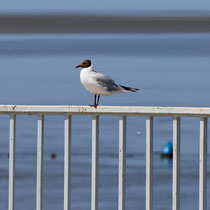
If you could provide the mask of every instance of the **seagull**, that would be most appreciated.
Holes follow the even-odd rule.
[[[98,72],[94,70],[94,67],[91,61],[92,60],[84,60],[81,64],[75,67],[76,68],[77,68],[81,67],[80,78],[82,85],[90,92],[94,94],[94,105],[89,105],[92,107],[97,107],[99,103],[100,95],[110,96],[114,93],[122,93],[135,92],[140,89],[134,88],[132,88],[116,84],[114,80],[110,77],[107,75]]]

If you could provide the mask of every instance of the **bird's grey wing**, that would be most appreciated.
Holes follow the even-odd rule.
[[[118,91],[119,89],[119,87],[112,78],[106,75],[100,73],[99,72],[95,78],[98,84],[102,86],[105,90],[112,92],[113,91]]]

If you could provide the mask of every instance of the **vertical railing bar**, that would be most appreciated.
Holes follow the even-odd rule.
[[[125,210],[126,202],[126,116],[120,116],[119,123],[119,174],[118,199],[118,210]]]
[[[208,119],[206,118],[200,118],[200,150],[199,169],[199,210],[206,210],[207,208],[207,199],[206,201],[207,195],[207,129]]]
[[[14,210],[14,204],[15,186],[15,137],[16,119],[16,115],[12,114],[10,116],[9,139],[9,189],[8,206],[8,210]]]
[[[172,210],[179,210],[180,208],[180,117],[174,117],[173,120],[173,180],[172,199]]]
[[[153,116],[148,116],[146,120],[146,210],[152,210],[153,208]]]
[[[44,128],[44,116],[42,115],[38,115],[37,130],[37,184],[36,201],[36,210],[42,210],[43,203],[42,198],[43,186],[42,182],[43,178],[43,146]]]
[[[70,203],[71,195],[71,117],[68,113],[66,116],[65,114],[65,118],[64,135],[64,210],[70,210],[71,201]]]
[[[99,154],[99,116],[95,115],[93,115],[92,118],[92,162],[91,185],[91,210],[98,210],[98,172]]]

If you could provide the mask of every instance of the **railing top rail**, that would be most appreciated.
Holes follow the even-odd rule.
[[[70,106],[64,105],[60,106],[42,105],[0,105],[0,114],[11,114],[32,115],[36,115],[40,114],[49,115],[62,115],[66,114],[77,115],[91,115],[95,114],[100,115],[113,115],[142,116],[149,116],[147,115],[156,116],[165,116],[200,117],[210,117],[210,108],[198,107],[160,107],[138,106],[99,106],[96,108],[88,106],[80,106],[74,105]]]

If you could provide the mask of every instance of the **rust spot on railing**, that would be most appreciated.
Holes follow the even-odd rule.
[[[85,113],[86,112],[86,108],[82,107],[79,107],[79,112],[81,113]]]

